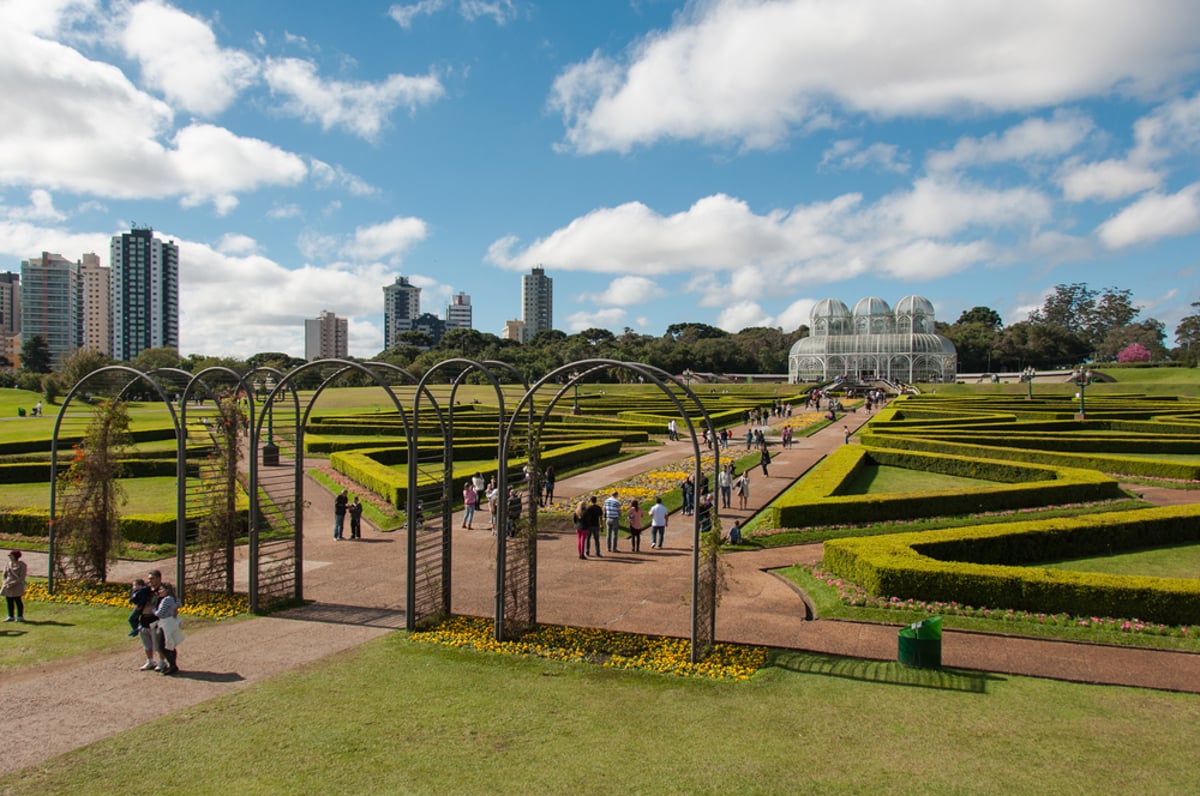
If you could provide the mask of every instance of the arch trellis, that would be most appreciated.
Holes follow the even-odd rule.
[[[537,495],[541,488],[543,431],[554,410],[576,385],[598,371],[628,371],[655,385],[673,404],[690,436],[696,483],[704,481],[703,456],[694,418],[715,436],[715,427],[703,403],[686,383],[651,365],[607,359],[585,359],[559,367],[530,385],[509,363],[454,358],[437,363],[420,378],[389,363],[329,359],[312,361],[286,372],[260,367],[242,374],[218,366],[193,375],[177,368],[146,372],[119,365],[98,369],[71,388],[60,409],[52,442],[51,473],[55,474],[63,417],[90,382],[120,381],[107,391],[118,397],[140,386],[168,407],[177,449],[176,581],[181,591],[190,580],[186,566],[189,506],[187,499],[189,436],[204,429],[194,421],[208,417],[200,401],[231,395],[245,400],[248,434],[237,461],[238,476],[249,498],[248,525],[249,549],[248,590],[251,610],[259,611],[303,598],[304,433],[323,391],[352,374],[383,390],[400,420],[408,465],[406,500],[406,623],[409,629],[451,613],[452,516],[454,509],[454,430],[458,388],[474,375],[492,387],[497,403],[496,477],[502,505],[496,544],[495,638],[516,638],[537,623]],[[695,490],[692,518],[691,660],[702,660],[714,643],[717,594],[717,546],[702,544],[701,494]],[[521,517],[512,537],[505,535],[508,490],[520,477],[508,467],[513,453],[523,453],[528,466]],[[516,381],[523,393],[510,413],[500,378]],[[443,375],[449,378],[449,398],[443,408],[430,388]],[[557,389],[537,414],[536,399],[540,390],[552,385]],[[716,485],[720,468],[720,447],[714,444],[711,483]],[[54,551],[55,492],[52,484],[50,545]],[[178,412],[168,397],[168,386],[174,387],[180,405]],[[411,389],[411,404],[404,402],[395,387]],[[435,415],[432,424],[422,421],[426,405]],[[710,510],[716,523],[719,501]],[[421,444],[439,438],[441,445]],[[312,390],[302,401],[301,389]]]
[[[517,419],[526,403],[531,404],[538,390],[544,386],[566,380],[543,410],[540,420],[531,424],[529,432],[532,445],[539,447],[542,431],[555,405],[578,382],[597,371],[620,369],[630,370],[648,380],[669,397],[681,416],[691,440],[695,467],[695,480],[698,485],[703,477],[701,448],[691,416],[674,390],[679,390],[692,404],[708,430],[710,439],[714,439],[715,427],[702,402],[689,387],[660,369],[644,364],[597,358],[573,362],[549,372],[528,389],[514,410],[505,432],[504,448],[515,432]],[[702,515],[699,489],[693,492],[692,534],[693,558],[690,641],[692,662],[701,660],[710,652],[715,640],[715,614],[717,599],[717,546],[706,546],[701,543]],[[505,603],[498,595],[495,628],[497,640],[508,638],[513,630],[520,630],[519,623],[510,622],[504,613]],[[712,445],[714,460],[711,484],[715,485],[720,468],[720,446]],[[536,540],[536,511],[525,533]],[[498,548],[498,571],[504,571],[503,547]],[[536,591],[531,596],[530,614],[536,617]],[[711,510],[712,521],[716,524],[719,501],[715,501]],[[504,586],[501,581],[497,589],[502,595]]]

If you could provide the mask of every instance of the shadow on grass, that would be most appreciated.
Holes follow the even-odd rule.
[[[405,628],[405,612],[400,610],[325,603],[310,603],[305,605],[274,613],[272,617],[302,621],[399,629]]]
[[[1003,681],[1007,679],[993,674],[943,669],[923,669],[907,668],[895,662],[831,656],[797,651],[781,650],[774,652],[768,665],[800,673],[838,677],[852,680],[973,693],[986,693],[988,681]]]
[[[49,620],[38,620],[26,619],[23,624],[37,626],[75,627],[75,623],[69,622],[64,622]]]
[[[180,670],[169,676],[178,679],[185,679],[216,683],[225,683],[240,682],[246,679],[236,672],[213,672],[189,670]]]

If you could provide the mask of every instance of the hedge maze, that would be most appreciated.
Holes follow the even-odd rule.
[[[842,447],[780,498],[771,509],[776,528],[845,523],[862,525],[922,517],[964,516],[963,527],[934,531],[851,537],[826,541],[825,568],[877,595],[992,606],[1038,612],[1127,617],[1168,624],[1200,623],[1200,579],[1133,577],[1051,570],[1037,564],[1173,545],[1200,543],[1200,505],[1116,511],[1104,511],[1073,518],[1037,519],[982,525],[970,523],[970,514],[1117,500],[1125,496],[1117,480],[1179,488],[1200,488],[1200,403],[1129,395],[1089,398],[1087,419],[1075,419],[1071,399],[1022,400],[1009,397],[910,397],[895,401],[860,432],[861,445]],[[920,493],[845,495],[857,471],[872,464],[984,479],[995,484]]]

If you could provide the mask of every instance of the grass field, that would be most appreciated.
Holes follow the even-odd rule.
[[[139,646],[137,640],[126,637],[130,628],[126,621],[129,610],[100,606],[89,606],[31,601],[25,600],[26,624],[0,624],[0,672],[21,667],[37,666],[74,656],[103,654],[127,648],[135,655]]]
[[[996,482],[891,466],[869,465],[859,469],[851,480],[838,493],[842,495],[923,492],[964,488],[975,488],[996,484]]]
[[[1200,725],[1200,697],[949,671],[929,672],[902,669],[898,665],[785,652],[749,683],[727,684],[422,646],[396,634],[330,660],[161,719],[0,781],[0,792],[16,794],[140,792],[146,788],[146,751],[153,749],[156,793],[781,793],[994,793],[1035,793],[1190,792],[1195,788],[1195,728]]]
[[[1200,578],[1200,545],[1178,545],[1109,556],[1088,558],[1044,564],[1045,568],[1089,572],[1100,572],[1113,574],[1178,578]]]

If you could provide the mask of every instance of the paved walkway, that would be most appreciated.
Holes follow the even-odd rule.
[[[9,735],[23,739],[0,757],[0,773],[13,771],[303,664],[338,653],[403,625],[405,554],[403,533],[383,534],[366,527],[363,541],[332,541],[331,497],[310,479],[306,482],[305,595],[314,604],[274,616],[218,624],[193,633],[179,651],[183,673],[175,679],[139,672],[140,646],[131,640],[130,651],[83,662],[67,661],[6,676],[0,690]],[[581,561],[577,556],[573,529],[544,530],[538,542],[538,621],[687,637],[690,625],[691,550],[679,516],[671,516],[664,550],[627,551]],[[734,553],[727,557],[729,586],[717,614],[717,639],[857,658],[895,660],[897,627],[845,621],[807,621],[803,595],[769,570],[821,558],[820,544]],[[958,669],[1195,692],[1200,693],[1200,654],[1059,642],[949,630],[943,638],[943,665]],[[458,614],[492,616],[495,596],[495,538],[486,530],[454,530],[453,611]],[[756,469],[747,512],[721,510],[723,518],[744,518],[764,505],[843,441],[843,424],[853,432],[870,418],[854,413],[786,450],[775,447],[769,478]],[[559,481],[560,498],[590,493],[663,462],[677,461],[691,454],[691,443],[667,443],[646,456]],[[1140,489],[1148,499],[1181,500],[1180,491]],[[119,565],[112,579],[142,574],[144,563]],[[28,555],[32,574],[45,574],[45,555]],[[36,632],[36,614],[26,626],[4,625],[4,632]],[[734,442],[731,457],[745,449]]]

